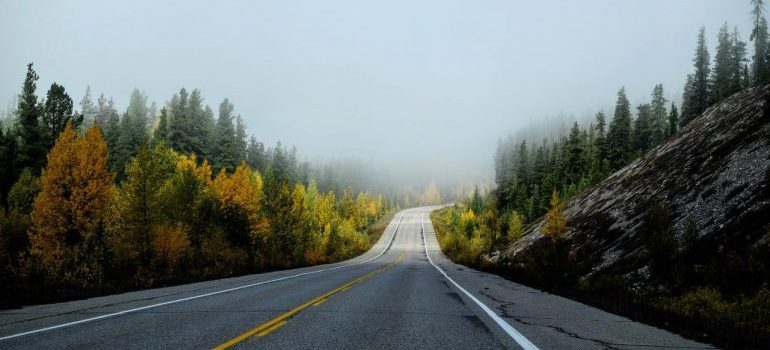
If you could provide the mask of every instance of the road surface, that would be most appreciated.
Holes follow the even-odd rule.
[[[0,311],[0,349],[46,349],[67,348],[82,349],[169,348],[352,349],[490,349],[506,348],[545,349],[635,349],[656,348],[702,349],[712,347],[684,339],[677,335],[491,275],[451,263],[440,252],[428,214],[431,208],[417,208],[403,211],[395,216],[378,243],[368,252],[354,259],[341,263],[245,276],[54,304]]]

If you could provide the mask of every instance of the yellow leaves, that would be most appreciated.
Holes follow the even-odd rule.
[[[513,211],[510,216],[509,223],[508,238],[509,242],[515,242],[521,239],[523,235],[523,219],[521,215],[517,212]]]
[[[156,267],[163,270],[168,270],[165,272],[170,272],[178,263],[188,248],[190,243],[186,233],[182,228],[177,225],[162,224],[158,226],[153,230],[152,239],[152,245]]]
[[[217,177],[210,183],[210,187],[221,205],[226,206],[239,206],[251,213],[256,213],[259,209],[262,197],[263,180],[258,172],[252,173],[249,167],[244,164],[240,164],[235,170],[232,175],[227,175],[225,169],[222,169]]]
[[[48,267],[59,268],[65,259],[75,259],[82,245],[89,244],[103,224],[115,191],[113,183],[114,175],[107,169],[107,149],[98,128],[93,126],[87,131],[85,137],[77,136],[69,122],[48,155],[48,163],[41,176],[41,190],[35,200],[31,214],[33,229],[30,235],[32,254]]]
[[[181,172],[188,172],[194,174],[197,179],[203,184],[208,185],[211,183],[212,174],[212,170],[207,160],[204,159],[202,163],[198,165],[196,156],[193,154],[189,156],[185,155],[180,155],[179,160],[177,164],[177,170]]]
[[[558,191],[554,191],[550,200],[551,208],[546,215],[545,225],[540,228],[541,233],[553,241],[560,239],[567,231],[566,219],[563,213],[562,207],[559,200],[559,195]]]

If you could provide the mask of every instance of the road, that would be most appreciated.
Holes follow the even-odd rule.
[[[369,252],[346,262],[140,291],[83,300],[0,311],[0,349],[41,349],[74,348],[78,349],[169,348],[352,349],[484,349],[511,348],[540,349],[633,349],[656,348],[703,349],[712,347],[684,339],[680,336],[491,275],[451,263],[440,252],[428,214],[431,208],[414,208],[397,213],[379,241]]]

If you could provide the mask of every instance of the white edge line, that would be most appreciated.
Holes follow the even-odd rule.
[[[438,266],[433,262],[428,252],[427,243],[425,236],[424,213],[421,211],[421,231],[426,255],[430,264],[434,266],[441,274],[459,290],[463,292],[466,296],[474,302],[517,343],[525,350],[538,350],[540,349],[531,342],[507,322],[500,317],[493,311],[461,286],[450,277]]]
[[[277,282],[302,276],[335,270],[358,265],[370,262],[382,256],[389,248],[395,237],[404,215],[403,211],[392,234],[390,240],[379,254],[374,257],[364,261],[335,267],[311,271],[298,274],[250,284],[227,289],[184,298],[164,302],[116,312],[85,319],[28,331],[0,337],[0,341],[11,339],[28,335],[49,331],[67,327],[122,315],[135,312],[158,307],[182,302],[206,297],[230,292],[238,290],[266,284]]]

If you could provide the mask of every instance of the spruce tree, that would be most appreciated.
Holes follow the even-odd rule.
[[[15,136],[11,131],[5,132],[3,125],[0,125],[0,208],[2,203],[4,203],[6,196],[13,185],[16,177],[15,161],[16,151],[16,143]]]
[[[46,149],[50,149],[61,131],[63,131],[68,122],[71,122],[74,129],[79,127],[83,119],[82,115],[73,116],[73,101],[66,92],[63,86],[53,83],[47,93],[47,97],[44,105],[43,118],[43,124],[45,131],[45,138]]]
[[[17,169],[30,168],[34,173],[38,174],[40,169],[45,163],[45,155],[46,153],[44,129],[40,120],[43,110],[42,106],[39,102],[36,93],[36,83],[39,77],[33,68],[33,64],[29,63],[27,67],[27,71],[21,94],[19,95],[17,112],[18,118],[16,125],[18,129],[17,134],[19,139],[17,157]]]
[[[650,105],[650,112],[652,132],[650,136],[650,146],[654,147],[662,143],[665,139],[667,135],[667,116],[666,105],[667,101],[664,96],[663,84],[657,84],[652,91],[652,97]]]
[[[669,111],[668,120],[667,137],[673,137],[677,133],[679,124],[679,117],[676,105],[672,102],[670,113]]]
[[[680,122],[680,128],[686,125],[693,119],[698,115],[694,113],[697,109],[696,103],[695,94],[694,78],[692,74],[688,74],[683,90],[682,99],[682,104]]]
[[[637,107],[638,112],[637,117],[634,123],[633,133],[634,135],[634,147],[642,154],[646,153],[652,146],[652,137],[654,129],[653,123],[655,122],[651,118],[651,109],[649,104],[642,104]]]
[[[630,103],[625,92],[625,88],[621,88],[618,93],[614,116],[611,122],[607,136],[607,157],[610,171],[614,171],[623,167],[633,157],[631,139],[631,120]]]
[[[575,122],[570,132],[567,143],[565,147],[566,155],[566,162],[564,176],[565,184],[572,185],[577,185],[584,174],[587,170],[589,165],[586,158],[586,150],[583,143],[581,141],[581,135],[578,123]]]
[[[694,95],[695,101],[694,105],[696,109],[693,111],[693,117],[699,116],[702,113],[709,107],[709,79],[711,73],[709,53],[706,45],[705,32],[705,27],[701,27],[699,33],[695,56],[693,63],[695,70],[693,76]]]
[[[235,147],[236,149],[236,157],[235,159],[237,163],[241,163],[247,159],[247,138],[246,127],[245,123],[239,114],[236,118]],[[296,155],[293,165],[296,166]],[[295,154],[297,150],[293,150],[293,154]]]
[[[167,112],[167,108],[163,107],[160,112],[159,119],[157,127],[153,133],[153,143],[157,144],[162,143],[169,146],[169,138],[168,140],[169,132],[169,125]]]
[[[740,37],[737,28],[734,29],[731,35],[732,51],[730,57],[730,61],[729,92],[728,96],[740,91],[750,85],[748,81],[748,72],[746,64],[746,43],[740,40]]]
[[[597,160],[597,174],[602,172],[605,170],[604,167],[606,161],[607,153],[606,128],[606,118],[604,112],[601,111],[596,114],[596,135],[594,141],[594,146],[596,150],[597,154],[596,156]]]
[[[212,160],[212,164],[215,171],[223,168],[230,172],[234,171],[237,160],[237,152],[235,136],[235,128],[233,122],[233,105],[226,97],[219,106],[219,113],[216,125],[215,134],[215,141],[213,145]]]
[[[768,31],[767,22],[764,13],[764,0],[751,0],[753,7],[752,11],[753,19],[753,29],[750,38],[754,43],[754,50],[752,66],[752,76],[754,85],[760,85],[770,81],[770,67],[768,67]]]
[[[91,124],[95,122],[98,114],[98,110],[94,103],[92,99],[90,86],[87,86],[85,93],[83,97],[79,103],[80,107],[80,115],[83,116],[83,125],[90,127]]]

